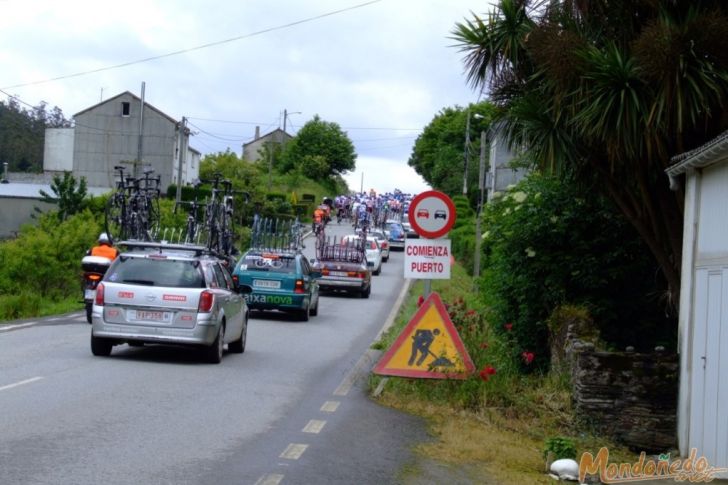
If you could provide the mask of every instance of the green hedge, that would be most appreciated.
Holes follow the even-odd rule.
[[[548,362],[548,335],[547,320],[554,309],[563,304],[583,305],[588,308],[604,340],[619,348],[629,345],[648,350],[657,343],[673,346],[674,322],[665,319],[655,298],[659,292],[655,285],[656,263],[634,230],[609,202],[573,184],[552,178],[532,174],[500,199],[487,205],[484,216],[483,263],[484,272],[481,291],[491,312],[490,322],[496,330],[513,341],[513,359],[518,359],[522,352],[535,352],[537,364],[545,367]]]
[[[197,200],[202,201],[211,196],[211,188],[207,187],[199,187],[196,191],[193,186],[182,186],[181,193],[181,200],[186,201],[193,201],[197,193]],[[177,188],[175,184],[171,184],[167,190],[167,198],[169,199],[176,200],[176,196]]]

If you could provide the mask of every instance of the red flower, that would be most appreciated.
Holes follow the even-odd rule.
[[[523,360],[524,361],[526,365],[530,365],[534,359],[536,355],[532,352],[528,351],[524,351],[521,355]]]
[[[425,301],[423,296],[421,294],[418,298],[417,302],[417,306],[420,307],[423,305],[424,301]]]
[[[473,309],[469,310],[467,312],[468,317],[469,316],[473,316],[477,314],[477,312]]]
[[[479,373],[479,375],[482,380],[487,382],[492,375],[496,374],[496,369],[490,365],[486,365]]]
[[[512,323],[508,323],[504,324],[505,331],[511,331],[513,326],[513,324]]]
[[[488,343],[486,342],[484,342],[480,344],[480,348],[483,349],[487,349],[488,347]]]

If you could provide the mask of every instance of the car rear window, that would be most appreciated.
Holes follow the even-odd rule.
[[[198,288],[205,288],[204,278],[198,263],[194,261],[167,259],[137,258],[138,257],[126,258],[122,257],[111,267],[105,279],[110,282],[167,287]]]
[[[282,255],[270,254],[258,254],[254,255],[246,255],[240,264],[239,269],[245,271],[262,271],[276,273],[292,273],[296,271],[295,257]]]

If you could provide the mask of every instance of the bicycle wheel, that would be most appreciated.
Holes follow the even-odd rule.
[[[148,197],[146,207],[147,207],[146,224],[146,233],[149,240],[156,240],[158,236],[160,227],[160,216],[159,199],[155,197]]]
[[[123,231],[124,209],[124,202],[122,197],[115,194],[108,199],[105,210],[105,230],[112,244],[127,238]]]
[[[234,246],[235,234],[233,222],[233,219],[230,214],[226,212],[224,215],[224,219],[223,223],[221,243],[223,253],[226,255],[232,255],[234,251]]]

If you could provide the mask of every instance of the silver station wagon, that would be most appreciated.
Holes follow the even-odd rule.
[[[204,252],[204,248],[185,245],[171,245],[160,243],[126,243],[129,250],[123,253],[115,260],[98,286],[92,312],[91,351],[95,356],[109,356],[114,345],[126,344],[137,346],[149,343],[198,346],[201,350],[205,360],[212,363],[219,363],[222,359],[225,343],[231,353],[244,353],[247,332],[248,310],[243,297],[235,289],[231,276],[221,260]]]

